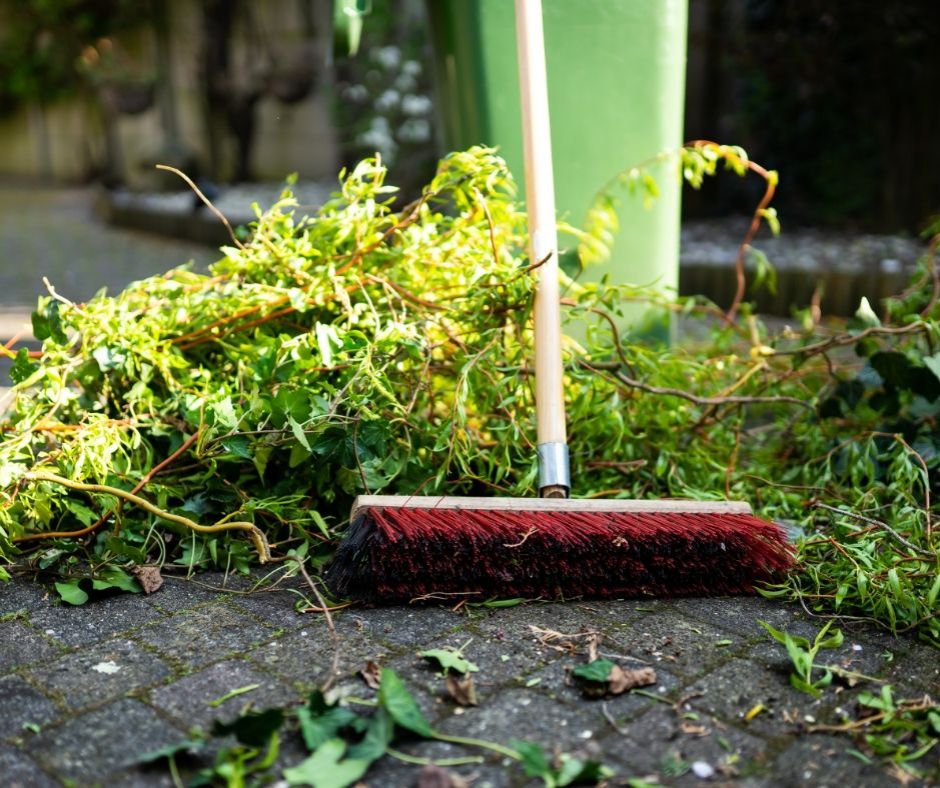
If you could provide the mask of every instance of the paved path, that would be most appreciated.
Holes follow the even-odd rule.
[[[746,786],[876,786],[896,784],[879,765],[867,765],[847,752],[858,745],[845,736],[798,733],[809,721],[834,721],[839,707],[852,708],[857,690],[830,688],[819,702],[789,687],[787,656],[757,625],[758,618],[796,634],[811,636],[818,627],[795,608],[755,598],[542,603],[460,614],[441,607],[352,608],[335,615],[341,645],[339,687],[363,698],[374,695],[356,674],[369,659],[396,670],[438,730],[499,741],[520,738],[599,758],[618,771],[613,786],[641,776],[680,786],[701,783],[689,769],[696,761],[716,770],[709,783]],[[211,574],[198,577],[199,583],[170,578],[154,595],[119,595],[74,608],[55,604],[46,590],[22,578],[0,589],[0,704],[0,773],[4,786],[91,785],[119,786],[170,785],[165,772],[135,766],[138,754],[183,740],[192,727],[208,728],[214,718],[233,719],[249,700],[255,709],[297,701],[327,675],[333,648],[322,616],[293,612],[297,596],[289,590],[246,594],[247,581]],[[892,680],[906,698],[938,690],[940,662],[934,649],[864,627],[846,629],[845,644],[822,659]],[[570,667],[585,661],[583,632],[600,632],[600,653],[629,668],[646,663],[656,669],[656,684],[646,689],[666,703],[633,692],[603,701],[585,699],[567,678]],[[460,645],[472,639],[464,654],[480,666],[476,681],[480,706],[462,710],[445,696],[443,681],[415,652],[422,649]],[[474,787],[532,785],[517,766],[495,757],[454,771],[476,777]],[[384,757],[362,779],[375,788],[415,785],[420,768]],[[408,754],[444,759],[475,754],[462,747],[414,740],[399,745]],[[281,765],[296,763],[303,756],[299,737],[293,733],[282,744]],[[259,688],[212,708],[209,704],[233,689],[255,683]],[[568,636],[544,643],[544,631],[561,632]],[[760,703],[764,709],[748,722],[743,717]]]

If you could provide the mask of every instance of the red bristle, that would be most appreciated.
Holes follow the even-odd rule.
[[[438,509],[397,507],[368,507],[360,511],[328,571],[326,580],[335,594],[374,601],[401,601],[436,592],[473,592],[483,596],[604,597],[749,594],[757,583],[774,579],[793,564],[793,552],[779,526],[746,514],[666,512],[662,513]]]

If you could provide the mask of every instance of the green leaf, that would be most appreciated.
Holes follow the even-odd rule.
[[[239,717],[230,723],[223,723],[217,720],[214,722],[211,732],[214,736],[234,735],[239,742],[250,747],[260,748],[265,746],[281,726],[284,720],[284,712],[278,708],[272,708],[258,712],[249,712]]]
[[[560,764],[556,771],[555,783],[560,787],[575,784],[595,785],[604,779],[614,775],[614,771],[599,762],[591,760],[583,761],[567,754],[561,754],[560,759]]]
[[[9,371],[9,377],[14,384],[18,384],[27,379],[39,369],[40,365],[30,362],[27,348],[20,348],[17,352],[15,359]]]
[[[371,762],[382,756],[391,742],[394,734],[394,722],[385,708],[379,707],[370,721],[364,737],[361,741],[349,748],[349,758]]]
[[[312,752],[326,741],[335,737],[340,730],[350,725],[357,720],[357,715],[349,709],[335,705],[328,705],[320,690],[315,690],[311,694],[306,705],[299,708],[297,713],[302,735],[308,750]]]
[[[80,579],[74,579],[66,582],[56,582],[55,587],[61,599],[67,603],[73,605],[81,605],[88,601],[88,594],[79,587]]]
[[[51,298],[40,298],[39,307],[31,316],[33,335],[37,340],[42,341],[50,338],[55,342],[62,345],[67,344],[67,336],[63,329],[59,312],[59,303]]]
[[[386,709],[394,721],[399,725],[426,738],[432,737],[433,733],[429,724],[414,699],[404,686],[401,680],[391,668],[383,668],[380,675],[380,686],[378,692],[378,703]]]
[[[111,567],[103,572],[97,577],[93,579],[92,583],[95,590],[103,590],[115,588],[132,593],[139,593],[143,590],[134,578],[124,571],[116,567]]]
[[[790,682],[792,686],[798,690],[811,695],[816,698],[821,697],[822,692],[814,686],[806,681],[797,674],[794,673],[790,675]]]
[[[238,418],[235,412],[231,397],[226,397],[221,400],[211,405],[211,410],[215,417],[215,425],[223,429],[230,430],[236,427],[238,422]]]
[[[940,353],[937,353],[930,356],[925,356],[922,360],[926,368],[930,370],[935,375],[938,380],[940,380]]]
[[[137,763],[149,763],[164,758],[170,758],[182,752],[193,752],[202,749],[206,743],[204,739],[189,739],[147,752],[139,756]]]
[[[284,770],[283,775],[289,785],[309,785],[315,788],[345,788],[359,780],[367,771],[371,762],[367,760],[353,759],[342,759],[347,747],[346,742],[338,738],[334,738],[323,743],[312,755],[295,767]]]
[[[233,435],[222,440],[221,444],[226,451],[238,457],[245,459],[251,459],[252,455],[250,449],[251,443],[248,437],[243,435]]]
[[[420,652],[418,655],[431,661],[436,661],[441,669],[446,673],[449,670],[462,674],[470,672],[477,672],[479,669],[477,665],[463,657],[458,650],[446,648],[440,649],[432,649]]]
[[[535,743],[514,739],[509,742],[509,747],[517,751],[521,757],[521,763],[527,776],[534,777],[541,777],[551,773],[551,767],[548,759],[542,747]]]
[[[572,675],[577,678],[587,681],[598,682],[607,682],[611,672],[615,666],[614,663],[606,659],[597,659],[589,663],[580,665],[572,669]]]

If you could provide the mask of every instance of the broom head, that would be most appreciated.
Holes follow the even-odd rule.
[[[755,584],[779,578],[794,562],[793,551],[780,526],[753,516],[747,503],[725,502],[429,497],[359,496],[354,503],[348,530],[325,576],[332,594],[372,602],[403,602],[430,595],[466,595],[471,598],[514,597],[537,598],[723,595],[753,593]]]

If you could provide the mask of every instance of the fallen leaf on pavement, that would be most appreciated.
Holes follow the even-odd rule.
[[[163,584],[163,580],[159,566],[135,566],[130,570],[146,595],[152,594],[160,588]]]
[[[478,705],[473,679],[471,675],[460,677],[449,674],[445,678],[445,684],[448,694],[461,706],[474,706]]]
[[[624,669],[615,664],[608,677],[608,691],[615,696],[633,688],[655,684],[657,680],[655,671],[649,667],[634,669]]]
[[[370,689],[378,689],[380,685],[380,679],[381,669],[378,664],[370,660],[365,665],[359,672],[360,675]]]

